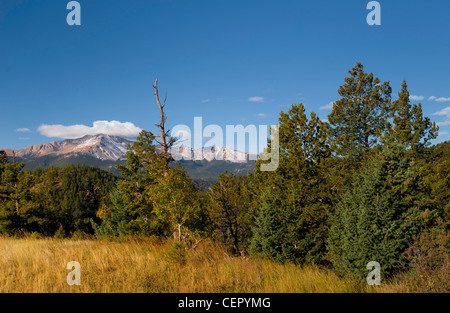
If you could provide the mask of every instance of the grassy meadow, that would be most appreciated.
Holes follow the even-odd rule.
[[[332,270],[319,268],[311,266],[301,267],[290,264],[279,264],[268,260],[229,256],[220,248],[208,242],[203,242],[195,249],[189,249],[185,255],[174,254],[173,241],[158,242],[154,240],[137,238],[122,240],[101,240],[95,239],[69,240],[1,237],[0,242],[0,293],[39,293],[68,293],[75,292],[90,293],[131,292],[146,293],[237,292],[260,293],[305,293],[404,292],[409,290],[403,284],[385,283],[378,287],[368,286],[365,282],[339,278]],[[66,278],[69,271],[66,267],[69,261],[78,261],[81,265],[81,285],[68,286]]]

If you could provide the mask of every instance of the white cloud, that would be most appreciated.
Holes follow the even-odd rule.
[[[410,100],[415,101],[419,101],[424,100],[424,96],[410,95],[409,98]]]
[[[437,122],[436,124],[441,127],[445,126],[449,126],[450,124],[450,106],[443,109],[442,110],[432,114],[433,115],[446,116],[447,120],[446,120],[442,122]],[[440,134],[442,134],[441,132]]]
[[[438,112],[432,114],[434,115],[447,116],[445,117],[450,118],[450,107],[447,107]]]
[[[329,104],[322,106],[318,109],[322,110],[326,110],[333,109],[334,102],[330,102]]]
[[[324,123],[329,123],[328,119],[322,119],[320,120]]]
[[[261,117],[265,117],[268,115],[264,113],[258,113],[258,116]]]
[[[202,103],[208,103],[212,100],[210,99],[206,99],[202,100]]]
[[[58,124],[59,125],[51,125],[43,124],[38,127],[39,134],[49,137],[53,137],[67,139],[73,139],[82,137],[86,135],[90,135],[103,134],[128,138],[136,138],[142,129],[129,122],[124,123],[117,121],[94,121],[93,126],[79,125],[74,125],[66,126]]]
[[[20,128],[16,129],[16,132],[30,132],[32,131],[28,128]]]
[[[247,99],[249,100],[247,101],[254,102],[262,102],[264,101],[264,97],[251,97]]]
[[[450,101],[450,97],[442,97],[438,98],[434,96],[432,96],[427,99],[429,100],[433,100],[439,102],[446,102]]]
[[[450,120],[447,120],[443,122],[437,122],[436,124],[439,126],[449,126],[450,124]]]
[[[443,131],[441,132],[440,130],[438,135],[440,136],[444,135],[448,135],[449,133],[445,131]]]

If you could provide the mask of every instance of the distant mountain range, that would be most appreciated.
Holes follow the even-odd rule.
[[[88,155],[101,160],[106,160],[117,161],[124,158],[127,151],[127,144],[132,142],[120,137],[100,134],[98,135],[87,135],[81,138],[75,139],[69,139],[61,141],[55,141],[48,143],[30,146],[24,149],[15,150],[5,149],[7,155],[12,156],[14,151],[16,157],[27,158],[37,158],[47,156],[63,156],[84,155]]]
[[[24,149],[3,149],[11,158],[14,154],[18,161],[25,163],[25,169],[32,170],[39,167],[45,168],[49,166],[57,166],[62,167],[68,164],[75,164],[94,165],[117,174],[116,165],[125,163],[125,155],[128,149],[128,144],[132,144],[132,141],[119,137],[102,134],[96,135],[87,135],[81,138],[58,141],[30,146]],[[176,163],[183,165],[186,170],[194,179],[215,180],[219,174],[227,170],[236,174],[245,174],[249,171],[253,171],[255,164],[255,155],[223,147],[207,147],[195,149],[187,146],[181,145],[173,148],[173,152],[183,159]]]

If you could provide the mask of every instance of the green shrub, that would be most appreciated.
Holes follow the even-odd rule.
[[[66,236],[64,229],[62,225],[60,225],[60,226],[56,232],[55,231],[54,238],[57,239],[64,239]]]
[[[76,230],[73,234],[72,232],[71,239],[76,240],[81,240],[85,238],[86,236],[86,235],[83,231],[79,230]]]
[[[35,231],[36,232],[31,233],[30,236],[32,239],[41,239],[43,236],[39,233]]]
[[[442,292],[446,293],[450,292],[450,237],[448,231],[438,233],[434,232],[429,232],[423,233],[419,239],[416,238],[413,244],[407,249],[407,256],[410,263],[410,271],[404,276],[404,282],[408,287],[410,292]]]
[[[186,246],[177,241],[176,240],[173,244],[171,249],[167,251],[168,256],[170,261],[177,263],[181,265],[185,265],[186,263],[187,255]]]

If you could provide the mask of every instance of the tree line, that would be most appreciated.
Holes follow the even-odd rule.
[[[449,241],[448,222],[450,207],[449,182],[449,141],[431,147],[430,141],[437,137],[438,127],[423,115],[421,104],[411,104],[407,84],[403,83],[397,99],[393,100],[390,82],[382,82],[371,73],[366,73],[362,64],[357,63],[338,91],[340,99],[335,102],[327,121],[323,121],[313,112],[307,117],[302,102],[279,114],[279,167],[273,172],[261,172],[261,165],[271,161],[257,160],[255,172],[240,176],[225,172],[211,188],[201,193],[182,167],[174,165],[168,149],[176,142],[165,128],[164,102],[160,103],[156,81],[154,86],[161,117],[161,136],[144,130],[127,151],[125,164],[117,167],[122,174],[118,177],[94,167],[74,166],[23,171],[23,163],[10,162],[4,152],[0,152],[0,233],[36,232],[48,236],[68,236],[79,233],[101,236],[126,236],[130,235],[168,237],[192,246],[205,237],[221,243],[233,255],[247,254],[277,261],[332,266],[343,275],[364,276],[368,261],[380,262],[383,275],[390,276],[409,268],[415,261],[411,248],[423,238],[430,238],[440,255],[448,256]],[[157,153],[157,146],[163,146],[163,153]],[[267,152],[273,145],[269,138]]]

